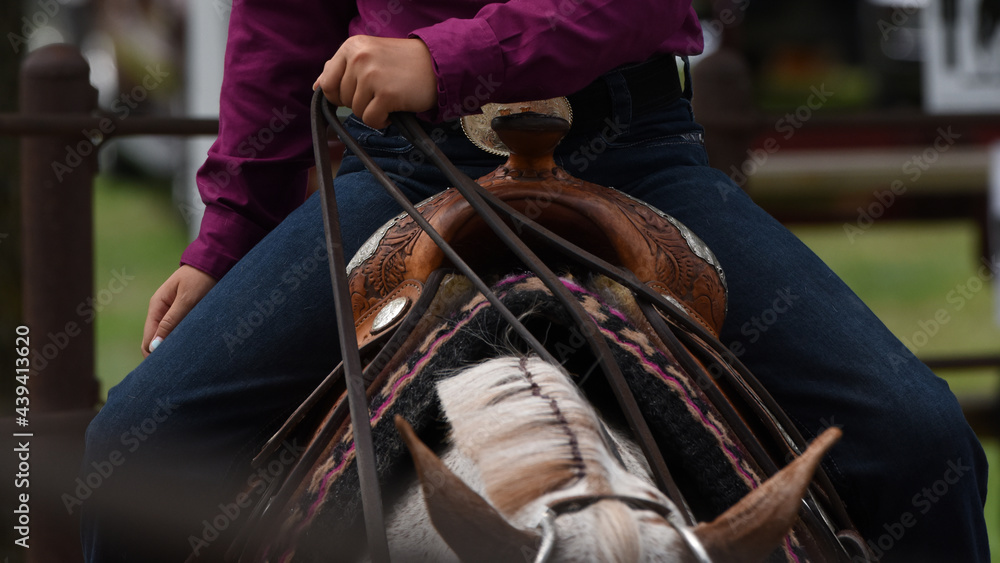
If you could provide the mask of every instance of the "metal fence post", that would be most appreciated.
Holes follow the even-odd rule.
[[[97,169],[97,147],[84,131],[63,135],[41,136],[26,135],[21,142],[22,183],[24,320],[31,331],[33,373],[30,382],[32,408],[34,412],[93,408],[97,404],[99,386],[94,376],[94,328],[86,304],[93,294],[92,185]],[[36,50],[26,57],[20,72],[20,101],[22,114],[89,114],[97,109],[97,93],[89,82],[89,65],[76,48],[66,45],[51,45]]]

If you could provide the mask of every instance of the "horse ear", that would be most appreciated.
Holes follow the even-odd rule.
[[[442,538],[462,561],[482,561],[495,562],[524,560],[526,553],[534,554],[539,547],[540,539],[536,534],[514,528],[497,510],[453,473],[416,435],[410,424],[397,414],[395,424],[410,452],[413,459],[432,523]]]
[[[832,426],[816,438],[803,454],[712,522],[699,524],[694,531],[702,542],[712,560],[736,563],[747,563],[763,561],[778,545],[791,528],[797,518],[802,498],[822,457],[841,438],[841,431]]]

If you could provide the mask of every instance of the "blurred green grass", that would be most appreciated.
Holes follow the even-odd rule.
[[[868,305],[897,337],[903,338],[921,359],[1000,353],[1000,329],[994,319],[995,298],[989,281],[979,286],[980,257],[985,253],[980,247],[978,229],[972,221],[877,223],[851,243],[840,225],[793,226],[792,231],[822,258]],[[1000,444],[996,440],[982,440],[990,465],[987,505],[985,509],[994,563],[1000,561]],[[996,395],[1000,389],[1000,373],[995,369],[940,372],[958,397]],[[948,320],[934,331],[932,320],[944,310]]]
[[[187,244],[186,227],[179,210],[171,201],[170,183],[100,176],[95,183],[94,202],[95,234],[95,292],[106,288],[117,272],[135,277],[98,312],[95,321],[96,355],[96,373],[102,387],[102,397],[141,361],[140,346],[144,320],[151,295],[177,267],[180,255]]]
[[[988,285],[962,299],[962,310],[956,310],[957,288],[975,278],[979,263],[978,233],[972,222],[910,223],[877,223],[852,243],[839,225],[793,227],[793,231],[837,272],[896,335],[914,342],[924,342],[916,337],[943,308],[949,319],[915,351],[922,358],[961,354],[1000,353],[1000,331],[993,319],[994,296]],[[140,362],[139,346],[149,297],[176,268],[179,257],[187,242],[186,228],[179,209],[171,202],[169,184],[101,176],[95,187],[96,290],[106,287],[117,271],[136,277],[99,312],[96,320],[97,372],[104,394]],[[944,375],[956,394],[996,394],[1000,388],[1000,374],[990,370]],[[1000,562],[1000,500],[991,494],[986,510],[995,560]],[[1000,443],[984,443],[993,468],[989,484],[991,492],[1000,490]]]

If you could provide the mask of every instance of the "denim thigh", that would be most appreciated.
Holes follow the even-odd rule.
[[[707,243],[719,260],[728,281],[728,313],[720,338],[744,362],[810,439],[832,424],[841,427],[845,436],[824,462],[863,535],[887,561],[988,561],[989,553],[983,516],[987,469],[984,453],[947,384],[920,362],[813,252],[758,206],[722,172],[708,166],[700,127],[694,122],[689,105],[683,99],[658,115],[614,116],[599,138],[567,139],[569,145],[560,148],[561,162],[570,172],[599,183],[615,186],[677,218]],[[948,496],[940,499],[929,488],[947,481]],[[907,524],[901,538],[896,531],[901,521]]]

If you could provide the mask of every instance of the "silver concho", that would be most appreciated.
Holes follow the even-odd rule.
[[[370,331],[372,335],[380,332],[389,326],[401,316],[407,310],[410,300],[406,297],[399,297],[392,300],[383,307],[375,317]]]
[[[491,103],[481,106],[481,114],[466,115],[460,119],[463,131],[470,141],[478,147],[489,153],[501,156],[509,156],[510,152],[491,127],[492,120],[499,115],[505,115],[528,112],[532,112],[560,117],[572,124],[573,118],[572,109],[567,97],[551,98],[551,99],[509,103]]]

